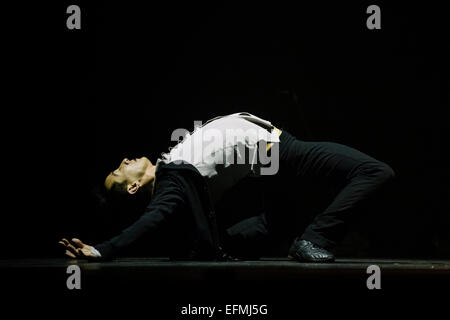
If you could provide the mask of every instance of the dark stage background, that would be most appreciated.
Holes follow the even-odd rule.
[[[12,98],[4,101],[4,171],[7,182],[2,227],[2,257],[58,257],[56,244],[59,238],[76,236],[92,244],[111,234],[134,216],[118,221],[99,213],[90,192],[106,173],[124,157],[147,156],[153,161],[171,145],[170,134],[176,128],[193,129],[193,120],[205,121],[217,115],[246,111],[266,119],[302,139],[337,142],[349,145],[391,165],[397,178],[355,222],[339,249],[346,256],[421,257],[450,257],[449,176],[447,148],[449,95],[448,68],[449,46],[448,19],[443,8],[428,2],[407,5],[376,3],[381,7],[382,30],[368,30],[366,9],[369,4],[329,3],[287,5],[276,2],[251,5],[205,5],[165,3],[63,1],[45,8],[20,7],[18,20],[10,24],[12,50],[8,50],[6,93]],[[241,192],[254,192],[260,208],[265,200],[269,211],[295,216],[295,223],[279,228],[266,254],[284,255],[290,240],[329,202],[330,190],[321,186],[300,186],[285,184],[284,190],[263,197],[253,188],[260,183],[239,186]],[[79,4],[82,11],[82,30],[67,30],[65,10],[69,4]],[[149,252],[164,255],[164,245],[151,238]],[[302,199],[295,207],[291,200]],[[242,203],[237,206],[242,209],[248,204]]]

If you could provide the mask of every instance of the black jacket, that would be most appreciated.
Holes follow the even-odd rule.
[[[117,236],[100,244],[94,246],[101,254],[103,259],[109,259],[113,257],[122,249],[130,245],[147,233],[168,222],[173,222],[176,230],[187,229],[185,235],[178,234],[178,238],[174,238],[174,244],[171,251],[172,259],[192,259],[215,260],[220,256],[221,252],[214,210],[205,180],[194,166],[188,163],[177,164],[173,163],[165,164],[161,162],[157,170],[153,196],[143,215],[133,224],[124,230]]]

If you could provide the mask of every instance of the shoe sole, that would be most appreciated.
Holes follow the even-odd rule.
[[[308,260],[298,256],[298,255],[293,256],[289,254],[288,257],[290,260],[294,260],[299,262],[314,263],[330,263],[335,261],[335,258],[329,259],[314,259]]]

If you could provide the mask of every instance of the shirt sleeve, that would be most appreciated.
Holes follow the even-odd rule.
[[[185,196],[183,189],[177,179],[170,175],[161,177],[161,180],[156,182],[159,185],[155,185],[155,193],[150,203],[141,217],[134,223],[119,234],[111,239],[100,244],[94,246],[100,253],[102,259],[110,259],[120,250],[128,246],[133,243],[145,234],[154,230],[174,215],[174,213],[186,203]]]

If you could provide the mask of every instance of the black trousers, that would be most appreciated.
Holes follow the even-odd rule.
[[[307,142],[298,139],[285,130],[281,131],[279,147],[279,167],[292,179],[328,179],[339,182],[341,188],[337,195],[324,211],[318,214],[300,237],[327,249],[333,249],[345,234],[345,225],[353,209],[361,203],[375,195],[378,189],[382,187],[386,182],[394,177],[394,172],[390,166],[348,146],[330,142]],[[263,214],[242,221],[231,227],[227,231],[231,243],[237,243],[256,239],[265,236],[267,232],[267,218]]]

